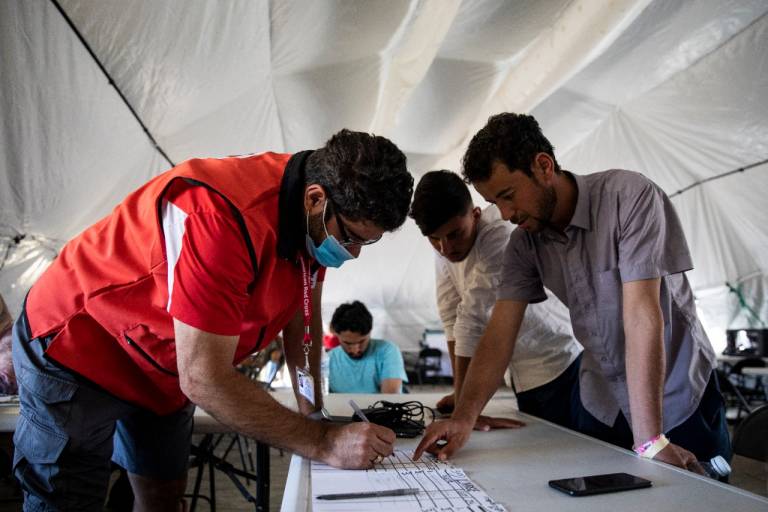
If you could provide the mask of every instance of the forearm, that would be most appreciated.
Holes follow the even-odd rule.
[[[313,310],[312,321],[310,331],[312,339],[312,345],[310,353],[310,358],[311,372],[314,380],[315,398],[315,405],[305,412],[308,414],[323,407],[321,360],[324,349],[322,340],[323,338],[323,329],[321,311],[320,309],[321,297],[317,294],[313,299]]]
[[[460,393],[457,399],[457,406],[452,418],[474,422],[497,389],[507,366],[504,361],[506,356],[497,350],[491,350],[492,344],[481,341],[476,353],[469,363],[465,378],[461,383]]]
[[[625,363],[633,434],[635,444],[641,444],[662,432],[662,409],[665,372],[665,357],[663,337],[663,321],[660,309],[651,305],[633,309],[630,315],[626,310],[624,319],[626,344],[625,349]]]
[[[452,373],[455,379],[456,372],[455,353],[455,340],[447,340],[447,344],[449,356],[449,360],[451,365]]]
[[[287,449],[306,457],[322,460],[327,456],[325,452],[325,440],[328,427],[320,422],[310,420],[301,415],[282,406],[258,385],[233,369],[220,372],[213,378],[192,386],[194,391],[190,393],[190,399],[220,422],[235,431],[273,446]]]
[[[472,360],[470,357],[457,356],[455,357],[454,378],[454,388],[455,398],[458,404],[458,399],[461,393],[469,366]]]
[[[313,407],[305,400],[305,404],[310,407],[301,409],[304,414],[309,414],[315,411],[320,410],[323,406],[322,381],[321,360],[323,348],[322,344],[322,340],[315,340],[313,335],[313,342],[310,353],[310,366],[314,384],[315,396],[315,403]]]
[[[513,352],[520,326],[528,303],[516,301],[500,301],[495,304],[491,318],[472,358],[461,386],[461,390],[453,418],[474,423],[488,401],[498,388]]]
[[[402,379],[396,378],[385,378],[387,379],[382,379],[380,387],[380,393],[387,394],[397,394],[401,393],[402,389]]]
[[[299,410],[302,414],[307,415],[319,410],[323,407],[320,376],[320,355],[318,351],[310,351],[310,368],[314,386],[315,394],[315,404],[310,403],[305,397],[300,394],[298,384],[296,370],[298,368],[305,369],[305,360],[303,351],[298,351],[293,358],[289,359],[286,354],[286,363],[290,373],[292,386]]]
[[[303,415],[308,415],[318,410],[322,407],[322,399],[317,375],[320,370],[320,361],[312,363],[312,357],[310,360],[312,375],[315,388],[315,404],[310,403],[299,391],[296,369],[299,368],[304,369],[305,365],[304,353],[299,351],[292,360],[286,357],[286,362],[291,378],[292,385],[298,408]],[[318,396],[320,397],[318,402]]]

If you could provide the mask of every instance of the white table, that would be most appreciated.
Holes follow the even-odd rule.
[[[452,460],[492,497],[511,511],[576,511],[637,512],[658,511],[693,512],[712,511],[745,512],[768,511],[768,499],[719,482],[653,461],[640,459],[630,452],[520,413],[513,409],[514,399],[494,398],[486,409],[486,414],[521,418],[529,424],[522,429],[493,431],[488,433],[475,432],[467,444]],[[546,482],[556,479],[613,472],[626,472],[651,480],[654,486],[648,489],[580,498],[571,497],[550,488]],[[311,512],[310,461],[294,454],[291,462],[282,504],[282,512]],[[361,407],[367,407],[383,395],[329,395],[326,399],[326,406],[332,414],[351,414],[347,400],[353,396]],[[397,400],[418,400],[433,407],[441,394],[412,394],[389,398]],[[398,440],[398,449],[413,449],[419,442],[415,440]]]
[[[761,377],[768,376],[768,367],[746,367],[741,370],[743,375],[748,375]]]
[[[731,366],[742,360],[749,358],[754,358],[757,356],[751,355],[734,355],[716,354],[716,360],[721,364],[725,364]],[[768,356],[760,358],[768,364]]]
[[[765,386],[768,379],[768,367],[746,367],[742,369],[742,374],[746,376],[752,376],[756,377],[760,385]],[[768,399],[768,389],[763,387],[766,399]],[[765,434],[768,435],[768,433]]]
[[[194,434],[202,434],[232,433],[232,430],[219,422],[199,407],[195,409],[194,418]],[[12,402],[0,402],[0,432],[14,432],[19,414],[19,405],[17,401]],[[289,389],[270,392],[270,395],[283,405],[294,410],[297,409],[293,391]]]
[[[199,434],[205,434],[228,433],[233,431],[220,423],[201,409],[197,408],[194,415],[194,433]],[[14,432],[17,424],[19,413],[19,405],[17,401],[12,403],[0,403],[0,432]]]
[[[17,401],[9,402],[10,401],[0,403],[0,432],[15,432],[16,425],[19,414],[19,405]]]

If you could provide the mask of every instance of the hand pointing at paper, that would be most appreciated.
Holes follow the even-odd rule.
[[[424,451],[434,454],[441,460],[445,460],[450,457],[465,444],[472,430],[487,431],[496,429],[517,428],[525,426],[524,422],[510,418],[499,418],[480,415],[474,422],[457,419],[433,422],[427,429],[422,440],[415,451],[413,460],[419,460]]]
[[[413,460],[419,460],[423,453],[426,451],[436,456],[440,460],[445,460],[449,458],[465,444],[469,437],[473,429],[474,421],[470,421],[451,419],[449,420],[437,421],[429,425],[425,432],[424,436],[414,452]]]

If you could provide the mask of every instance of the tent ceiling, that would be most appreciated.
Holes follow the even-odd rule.
[[[457,168],[468,139],[490,114],[505,110],[530,111],[539,119],[564,167],[585,173],[617,166],[645,172],[670,194],[697,181],[768,157],[768,3],[763,0],[715,0],[513,1],[504,0],[348,1],[59,0],[60,6],[109,75],[109,80],[52,0],[0,1],[1,88],[0,95],[0,258],[9,253],[0,275],[0,291],[17,310],[23,295],[58,246],[104,214],[129,191],[169,166],[108,80],[120,90],[156,141],[174,163],[195,156],[221,156],[266,150],[291,151],[319,146],[340,127],[376,132],[389,137],[408,153],[410,167],[415,176],[436,167]],[[753,297],[767,311],[763,290],[768,262],[768,165],[695,188],[675,198],[697,266],[690,279],[699,291],[752,275]],[[413,343],[424,326],[436,326],[430,249],[409,221],[403,229],[364,251],[362,259],[328,275],[326,313],[342,301],[360,297],[374,309],[380,331],[403,344]],[[22,232],[27,238],[16,246],[11,238]]]

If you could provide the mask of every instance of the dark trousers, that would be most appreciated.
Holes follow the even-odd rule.
[[[579,395],[579,374],[581,354],[569,366],[569,367],[555,379],[541,386],[525,391],[516,393],[518,405],[520,411],[546,420],[570,429],[576,428],[576,419],[581,406]]]
[[[730,439],[726,423],[724,403],[714,371],[710,377],[698,407],[687,420],[665,433],[671,442],[693,453],[698,460],[707,461],[716,455],[720,455],[730,461],[732,454]],[[595,418],[582,406],[575,429],[583,433],[621,447],[631,449],[633,445],[633,436],[631,428],[623,414],[619,414],[613,426],[607,426]]]
[[[162,480],[178,479],[185,474],[189,458],[194,408],[191,404],[179,411],[166,416],[161,416],[122,401],[55,364],[44,356],[44,352],[50,340],[46,338],[31,339],[26,315],[24,311],[13,327],[13,361],[19,385],[20,413],[14,437],[15,446],[14,473],[24,491],[24,511],[71,510],[100,512],[103,508],[111,470],[110,458],[131,473]]]

